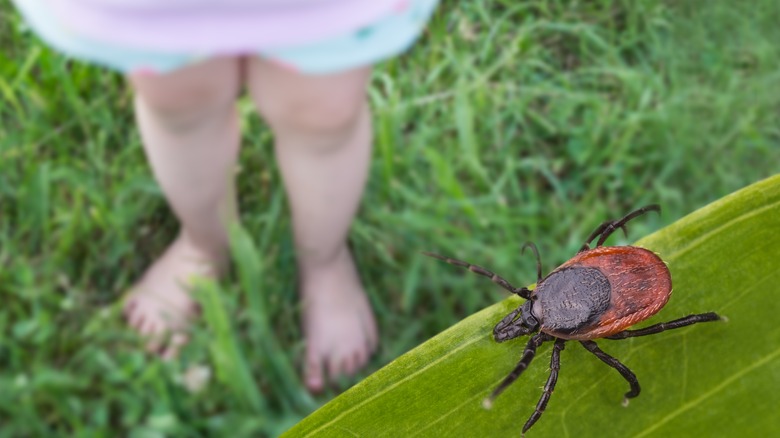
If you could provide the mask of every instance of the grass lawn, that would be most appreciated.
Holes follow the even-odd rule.
[[[370,184],[352,234],[353,247],[382,332],[382,346],[363,376],[477,310],[506,296],[501,289],[420,254],[427,249],[486,265],[518,285],[534,282],[534,259],[519,254],[522,243],[531,239],[538,244],[546,272],[571,256],[596,224],[648,203],[661,203],[663,212],[632,223],[627,243],[739,188],[778,172],[780,159],[780,4],[775,0],[691,0],[684,2],[656,0],[476,0],[443,2],[423,38],[408,55],[377,66],[370,90],[376,137]],[[130,92],[119,75],[69,60],[42,45],[4,0],[0,2],[0,436],[271,436],[279,434],[337,393],[337,389],[313,398],[301,386],[297,374],[303,350],[289,218],[268,131],[243,100],[244,140],[239,180],[244,232],[236,234],[234,271],[218,285],[206,285],[198,292],[207,311],[180,359],[166,364],[143,355],[138,339],[124,327],[119,314],[122,294],[174,237],[177,227],[145,162],[132,117]],[[211,378],[201,391],[191,392],[184,383],[200,370],[210,370]]]

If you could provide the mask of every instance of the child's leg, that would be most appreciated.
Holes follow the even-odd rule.
[[[291,207],[304,312],[303,328],[307,340],[306,385],[315,392],[323,387],[325,372],[333,379],[343,374],[350,375],[365,364],[377,343],[376,324],[346,243],[348,230],[356,212],[367,176],[371,145],[370,115],[365,96],[370,67],[332,75],[318,76],[300,75],[261,58],[248,59],[248,84],[251,95],[260,112],[274,132],[276,153]]]
[[[125,314],[130,325],[150,339],[148,348],[167,357],[174,355],[180,345],[186,341],[183,331],[188,320],[197,310],[187,291],[187,283],[192,276],[215,277],[227,260],[226,223],[236,217],[233,187],[233,173],[239,147],[238,120],[234,105],[241,86],[240,60],[236,58],[222,58],[208,61],[165,75],[136,74],[129,76],[137,94],[135,100],[136,114],[148,160],[170,206],[181,223],[180,235],[148,270],[134,287],[125,305]]]

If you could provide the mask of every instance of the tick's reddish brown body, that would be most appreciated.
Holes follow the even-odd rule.
[[[577,340],[586,340],[602,338],[615,334],[657,313],[667,302],[671,294],[672,286],[670,273],[665,263],[654,253],[643,248],[628,246],[600,247],[581,252],[549,274],[546,279],[565,269],[578,268],[594,268],[603,274],[609,282],[610,290],[609,307],[595,320],[583,326],[572,333],[564,333],[546,329],[543,322],[541,331],[559,338]]]

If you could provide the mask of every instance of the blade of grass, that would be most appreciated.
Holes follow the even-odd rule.
[[[231,322],[233,318],[229,317],[222,300],[224,292],[214,281],[199,281],[195,286],[195,292],[201,304],[204,320],[213,332],[213,338],[209,345],[211,353],[219,379],[223,382],[240,401],[244,408],[253,412],[257,415],[263,416],[267,411],[266,401],[260,392],[251,373],[251,368],[239,346],[235,328]]]
[[[236,223],[230,226],[231,251],[238,275],[241,288],[249,303],[248,312],[253,342],[258,348],[263,371],[269,375],[268,382],[273,388],[273,392],[282,396],[282,400],[286,410],[293,409],[305,411],[315,407],[314,402],[302,386],[295,369],[287,355],[276,339],[270,322],[271,318],[267,298],[271,285],[265,284],[262,273],[263,264],[258,252],[246,230]]]

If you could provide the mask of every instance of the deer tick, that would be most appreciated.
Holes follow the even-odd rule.
[[[522,249],[531,248],[537,260],[537,284],[533,290],[515,287],[502,277],[482,267],[463,261],[431,253],[423,253],[491,279],[495,283],[526,301],[498,322],[492,332],[497,343],[532,334],[517,365],[484,401],[483,405],[489,409],[494,399],[518,378],[534,358],[537,348],[545,342],[553,341],[549,377],[534,411],[523,427],[524,435],[542,415],[556,384],[560,367],[560,355],[567,341],[575,340],[599,359],[616,370],[628,382],[630,389],[625,395],[623,405],[640,394],[640,386],[634,373],[620,361],[601,350],[594,340],[603,338],[616,340],[649,335],[698,323],[720,320],[715,312],[696,314],[635,330],[626,329],[656,314],[669,300],[672,289],[671,275],[666,265],[655,253],[643,248],[631,246],[601,246],[619,228],[626,234],[626,223],[649,211],[661,212],[659,205],[649,205],[634,211],[618,220],[605,221],[592,232],[576,255],[543,278],[538,248],[530,241]],[[589,245],[598,237],[594,249]]]

